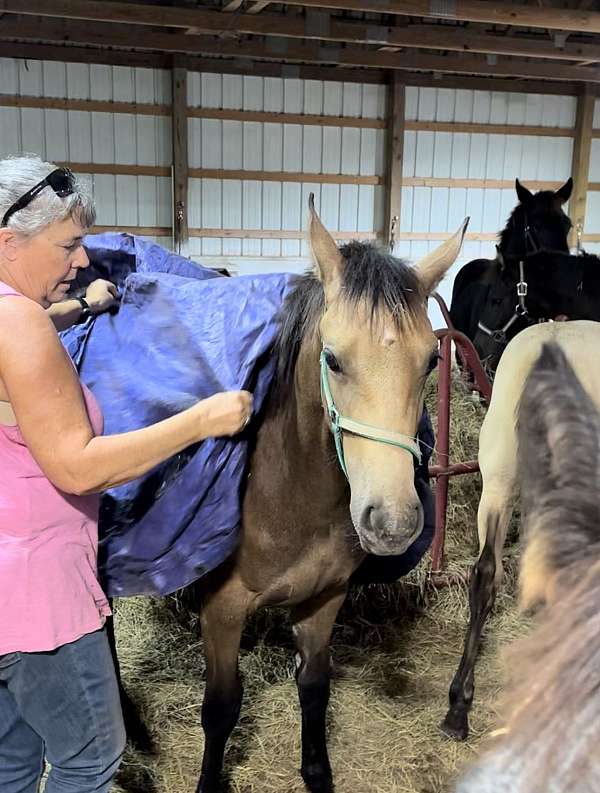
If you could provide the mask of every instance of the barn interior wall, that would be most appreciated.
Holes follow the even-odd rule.
[[[378,232],[383,228],[384,184],[353,183],[355,177],[385,177],[386,129],[189,117],[188,154],[190,168],[342,175],[349,180],[340,184],[231,178],[190,178],[188,222],[191,229],[251,230],[253,238],[191,236],[188,252],[195,259],[239,273],[281,270],[303,271],[309,264],[305,240],[307,195],[312,191],[328,228],[358,235]],[[414,261],[439,242],[431,237],[454,230],[466,214],[471,217],[469,232],[477,237],[466,240],[454,273],[465,260],[495,255],[493,235],[503,226],[516,198],[513,188],[453,185],[452,180],[553,181],[566,180],[571,172],[573,136],[405,130],[403,176],[412,183],[402,187],[400,228],[395,253]],[[171,116],[164,115],[0,106],[0,156],[33,151],[50,160],[110,166],[172,166]],[[385,85],[188,72],[188,107],[193,108],[276,112],[384,120],[387,114]],[[171,101],[171,76],[168,70],[0,58],[0,95],[50,97],[168,105]],[[406,86],[406,121],[571,128],[575,126],[577,98],[565,96]],[[99,226],[157,228],[156,241],[170,248],[173,240],[163,231],[172,224],[171,176],[98,173],[89,175],[97,205]],[[584,233],[600,234],[600,192],[589,192]],[[589,180],[600,183],[600,139],[593,139]],[[596,102],[594,127],[600,128],[600,100]],[[452,276],[445,281],[441,291],[449,298]],[[600,249],[600,242],[585,242],[587,250]],[[287,232],[285,239],[276,238],[277,231]]]

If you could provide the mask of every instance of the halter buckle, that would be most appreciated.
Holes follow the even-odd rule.
[[[521,281],[517,283],[517,296],[520,297],[526,297],[528,292],[528,286],[527,282]]]

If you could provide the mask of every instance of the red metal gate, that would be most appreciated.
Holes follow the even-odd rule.
[[[446,329],[437,330],[436,335],[440,344],[440,355],[437,404],[438,423],[436,444],[437,464],[429,467],[430,476],[437,479],[435,499],[435,532],[431,552],[431,575],[433,579],[443,571],[443,557],[445,537],[449,477],[458,475],[475,473],[480,470],[477,460],[450,463],[449,450],[450,404],[451,386],[452,344],[453,342],[461,359],[464,371],[470,373],[473,379],[473,388],[489,403],[492,391],[492,385],[483,368],[472,342],[463,334],[453,328],[448,309],[442,297],[436,293],[433,296],[438,303],[447,325]]]

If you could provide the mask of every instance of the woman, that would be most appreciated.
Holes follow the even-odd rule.
[[[135,432],[102,437],[102,416],[93,396],[81,382],[55,331],[86,313],[108,308],[115,296],[106,282],[93,282],[82,304],[63,300],[78,270],[89,265],[81,240],[96,218],[92,200],[70,172],[31,156],[0,160],[0,792],[7,793],[37,792],[46,757],[51,765],[45,793],[109,791],[123,751],[125,739],[115,674],[103,625],[110,609],[98,582],[96,569],[98,492],[136,478],[179,451],[207,437],[236,434],[248,423],[252,409],[252,396],[245,391],[217,394],[166,420]]]

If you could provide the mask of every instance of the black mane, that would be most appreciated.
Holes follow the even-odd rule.
[[[399,326],[407,315],[413,316],[422,305],[425,298],[420,282],[414,270],[399,259],[377,248],[374,244],[354,241],[339,247],[345,263],[342,285],[344,300],[352,307],[364,301],[371,309],[373,319],[382,311],[390,312]],[[276,386],[279,393],[286,391],[291,382],[301,344],[307,333],[313,331],[324,310],[324,296],[322,284],[313,274],[297,277],[295,288],[286,299],[280,314],[280,328],[276,342],[277,367]]]

